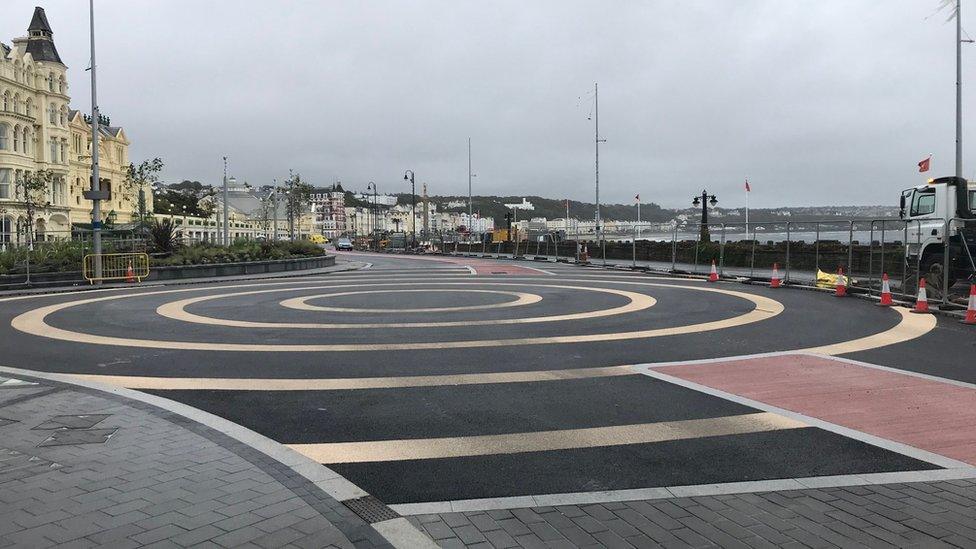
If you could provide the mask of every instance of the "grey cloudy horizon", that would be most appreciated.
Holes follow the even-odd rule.
[[[413,169],[432,195],[467,194],[467,137],[472,138],[475,195],[537,195],[593,202],[593,137],[590,96],[594,82],[600,83],[601,199],[607,203],[632,203],[635,194],[666,207],[685,207],[704,186],[727,208],[745,203],[744,178],[752,183],[751,207],[896,204],[900,190],[932,176],[951,175],[954,161],[954,30],[936,0],[897,0],[584,2],[580,1],[264,2],[244,0],[95,1],[100,108],[132,139],[130,159],[163,158],[167,183],[187,179],[219,184],[224,154],[229,157],[231,174],[256,186],[283,179],[291,168],[318,186],[340,180],[347,189],[363,190],[372,179],[382,192],[409,192],[402,172]],[[69,67],[71,107],[89,112],[88,49],[88,3],[77,0],[7,1],[0,27],[0,42],[25,35],[34,5],[45,7],[59,52]],[[964,115],[976,111],[976,46],[963,46]],[[976,179],[976,117],[964,118],[964,173]],[[976,4],[963,3],[963,27],[976,20]],[[932,172],[919,174],[914,164],[932,152]]]

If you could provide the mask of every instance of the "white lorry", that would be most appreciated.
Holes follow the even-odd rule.
[[[938,291],[945,287],[950,288],[959,280],[976,279],[976,264],[973,259],[976,254],[976,184],[957,177],[943,177],[929,180],[926,184],[903,191],[900,202],[900,215],[907,223],[906,259],[910,272],[918,272],[919,277],[925,277],[927,285]],[[945,252],[948,245],[948,257]]]

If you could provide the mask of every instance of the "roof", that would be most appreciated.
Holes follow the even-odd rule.
[[[34,61],[47,61],[56,62],[63,65],[62,61],[51,38],[53,34],[45,14],[44,9],[40,7],[36,7],[28,30],[30,35],[26,47],[26,52],[31,54]]]
[[[45,10],[41,7],[36,7],[29,27],[28,28],[29,31],[40,31],[49,33],[53,32],[46,17]]]

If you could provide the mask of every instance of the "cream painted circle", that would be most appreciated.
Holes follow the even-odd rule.
[[[170,290],[92,298],[40,307],[17,316],[11,322],[11,326],[20,331],[34,335],[76,343],[161,349],[236,352],[336,352],[477,348],[491,347],[617,341],[694,333],[731,328],[769,319],[781,313],[785,308],[780,302],[766,297],[732,290],[710,287],[642,282],[627,282],[633,285],[672,288],[729,295],[753,302],[754,310],[732,318],[680,326],[624,332],[559,336],[429,342],[326,344],[280,344],[171,341],[116,337],[82,333],[50,326],[46,321],[47,316],[58,311],[83,304],[121,299],[129,297],[172,293],[191,290]],[[584,279],[570,279],[565,282],[592,282]],[[487,284],[482,282],[469,284]]]
[[[542,284],[531,284],[532,286],[602,292],[621,296],[629,299],[627,304],[613,308],[580,313],[535,317],[501,319],[427,322],[361,323],[297,323],[245,321],[214,318],[188,312],[184,309],[191,304],[235,296],[292,291],[296,289],[291,288],[249,291],[211,296],[203,296],[165,303],[157,308],[157,314],[170,319],[199,324],[246,328],[324,329],[411,328],[460,327],[469,326],[519,324],[576,320],[612,316],[642,310],[653,306],[656,302],[655,298],[636,292],[606,288],[595,288],[566,285]],[[492,282],[410,282],[415,285],[459,286],[472,285],[517,286],[521,287],[527,284]],[[305,289],[354,287],[361,288],[363,284],[346,285],[320,286]],[[399,283],[374,283],[367,286],[399,286]]]
[[[466,306],[400,309],[380,309],[321,306],[307,304],[309,300],[352,295],[358,295],[384,293],[431,293],[433,290],[409,289],[398,290],[364,290],[323,294],[286,299],[280,302],[282,306],[293,309],[311,311],[357,313],[424,313],[466,311],[505,308],[534,304],[543,300],[539,295],[520,292],[472,289],[465,290],[459,289],[447,289],[435,290],[439,293],[481,293],[498,294],[517,297],[514,301],[492,304]]]

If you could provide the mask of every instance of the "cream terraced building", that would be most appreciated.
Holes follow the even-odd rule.
[[[26,174],[48,169],[58,177],[46,191],[46,205],[38,209],[33,229],[37,241],[70,237],[73,224],[90,224],[92,203],[81,194],[90,187],[91,163],[91,128],[89,119],[69,106],[67,71],[55,47],[52,31],[43,8],[37,7],[28,28],[28,36],[14,39],[11,47],[0,42],[0,245],[25,241],[27,232],[24,204],[18,195],[16,183]],[[110,199],[102,204],[105,219],[121,223],[130,222],[138,212],[138,189],[126,187],[125,168],[128,164],[128,140],[122,128],[112,126],[104,116],[99,125],[100,176],[101,188],[111,192]],[[152,192],[145,188],[145,211],[152,211]]]

